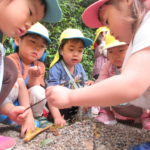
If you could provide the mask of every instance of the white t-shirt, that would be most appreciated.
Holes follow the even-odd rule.
[[[3,58],[5,54],[4,48],[2,44],[0,42],[0,91],[1,93],[2,84],[4,71],[4,62]]]
[[[148,11],[143,20],[138,30],[135,35],[133,42],[130,43],[126,56],[124,62],[123,66],[125,65],[128,59],[132,54],[149,46],[150,46],[150,11]],[[137,99],[133,101],[129,102],[130,103],[137,106],[144,108],[150,108],[150,87],[149,87],[142,96]],[[142,57],[141,60],[142,62]]]

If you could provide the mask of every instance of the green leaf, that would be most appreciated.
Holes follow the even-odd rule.
[[[53,142],[53,140],[48,138],[49,139],[44,139],[43,142],[42,140],[40,144],[42,145],[40,146],[45,146],[52,142]]]

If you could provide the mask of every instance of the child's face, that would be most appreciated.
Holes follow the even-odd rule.
[[[101,9],[99,13],[100,21],[101,19],[102,24],[108,26],[110,28],[112,35],[114,35],[118,40],[123,41],[127,43],[129,43],[132,37],[132,25],[131,21],[127,20],[127,18],[130,18],[129,9],[128,11],[129,7],[124,1],[117,4],[119,5],[118,8],[113,5],[104,5]]]
[[[76,41],[70,40],[68,40],[64,45],[60,52],[62,56],[64,61],[65,61],[66,65],[70,67],[74,66],[74,65],[79,63],[81,62],[84,49],[84,45],[82,41],[80,40]]]
[[[34,35],[28,35],[22,38],[16,38],[15,41],[17,45],[19,48],[19,56],[21,57],[24,62],[29,63],[30,63],[41,58],[47,46],[47,44],[45,40],[46,39],[44,39],[41,37],[37,35],[32,34]]]
[[[122,66],[124,59],[127,49],[128,45],[122,45],[124,46],[119,46],[111,48],[108,49],[107,52],[108,50],[107,54],[108,60],[114,65],[118,67],[122,67]]]
[[[2,0],[0,3],[0,14],[3,14],[1,15],[0,16],[0,31],[4,32],[7,35],[12,37],[21,36],[31,27],[31,25],[42,19],[44,16],[45,6],[42,4],[41,4],[40,0]]]
[[[107,36],[107,31],[104,31],[100,33],[98,38],[103,39],[101,40],[105,40],[106,34]]]

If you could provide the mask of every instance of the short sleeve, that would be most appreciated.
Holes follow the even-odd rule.
[[[47,82],[49,86],[54,85],[59,85],[60,84],[61,76],[61,70],[57,64],[56,64],[51,68],[50,69],[48,73],[48,75]]]
[[[144,19],[143,20],[142,24],[141,25],[137,31],[137,33],[136,33],[133,41],[133,45],[132,45],[133,47],[132,54],[138,51],[150,46],[150,31],[149,27],[150,25],[150,10],[146,15]]]
[[[79,71],[80,69],[81,73],[83,76],[84,81],[87,81],[86,73],[82,65],[83,64],[79,64],[79,69],[80,67]]]

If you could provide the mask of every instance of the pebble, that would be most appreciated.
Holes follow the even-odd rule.
[[[150,132],[142,129],[126,125],[121,123],[117,123],[116,125],[105,125],[101,123],[97,123],[91,120],[85,120],[81,122],[76,122],[73,124],[60,129],[58,129],[59,135],[55,137],[52,133],[47,131],[42,133],[36,137],[31,141],[27,143],[24,143],[22,139],[19,136],[19,132],[18,132],[11,127],[5,126],[7,125],[0,124],[0,135],[10,136],[15,138],[17,142],[17,144],[14,149],[15,150],[27,150],[25,149],[32,150],[127,150],[131,147],[135,145],[149,141],[150,141]],[[44,145],[41,144],[45,139],[49,139],[47,143]]]

